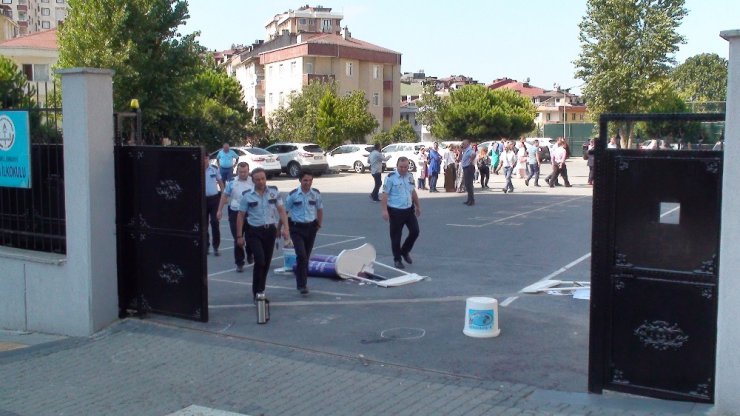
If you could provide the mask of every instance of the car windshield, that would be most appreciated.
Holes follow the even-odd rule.
[[[271,154],[271,153],[261,148],[249,148],[244,150],[252,154],[258,155]]]
[[[374,146],[366,146],[365,149],[366,151],[371,152],[374,148]]]
[[[313,153],[323,153],[323,151],[319,145],[306,145],[303,147],[305,151]]]

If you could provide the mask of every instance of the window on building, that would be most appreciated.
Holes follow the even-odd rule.
[[[579,119],[582,120],[584,120],[584,115],[582,114],[581,113]]]
[[[373,77],[374,79],[378,79],[379,77],[379,67],[378,65],[374,65],[373,68]]]
[[[560,103],[560,98],[556,98],[556,103]]]
[[[12,4],[12,0],[2,0],[2,4]]]
[[[41,27],[44,29],[49,29],[50,27],[50,22],[48,21],[43,21]]]
[[[61,4],[65,3],[65,0],[56,0],[56,3],[61,3]]]
[[[290,64],[290,75],[294,75],[296,72],[296,61],[292,61]]]
[[[284,73],[284,66],[283,64],[279,64],[278,73],[279,77],[283,77]]]
[[[29,81],[37,81],[41,82],[48,81],[50,80],[49,64],[23,64],[22,69],[24,73]]]
[[[351,62],[347,62],[346,65],[346,75],[348,76],[352,76],[353,68],[353,63]]]
[[[268,100],[269,104],[273,104],[273,93],[269,93],[268,96]]]
[[[41,0],[42,3],[49,3],[49,0]]]
[[[572,120],[574,120],[575,122],[576,118],[576,114],[574,113],[572,113]]]
[[[42,16],[50,16],[50,9],[48,8],[42,8],[41,11]]]
[[[379,106],[379,93],[375,92],[377,93],[373,93],[372,102],[374,106]]]
[[[332,24],[331,19],[323,19],[322,22],[322,27],[321,31],[324,32],[331,32]]]
[[[284,96],[283,92],[280,92],[279,94],[279,98],[278,105],[282,107],[284,104]]]
[[[546,120],[549,121],[551,120],[551,113],[547,113],[546,116]]]
[[[271,78],[273,75],[273,69],[274,65],[270,65],[268,68],[268,74]]]
[[[313,74],[313,63],[306,63],[306,73],[309,74]]]
[[[300,20],[299,18],[299,24],[304,25],[306,24],[306,20],[305,18],[301,18]]]
[[[28,19],[27,12],[25,11],[19,11],[18,14],[18,20],[21,21],[25,21]]]

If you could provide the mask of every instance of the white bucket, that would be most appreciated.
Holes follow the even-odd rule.
[[[463,332],[466,336],[481,338],[495,337],[500,335],[498,309],[498,303],[495,298],[481,297],[471,297],[466,300],[465,319],[465,326]]]
[[[290,272],[297,263],[297,258],[295,250],[292,246],[290,247],[284,247],[283,250],[284,265],[283,267],[285,271]]]

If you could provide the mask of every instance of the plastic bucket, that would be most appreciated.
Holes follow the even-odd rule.
[[[466,300],[464,334],[471,337],[482,338],[496,337],[500,334],[498,310],[498,303],[495,298],[481,297],[471,297]]]
[[[318,277],[322,277],[337,278],[338,276],[336,269],[336,263],[332,262],[326,262],[310,260],[308,263],[308,276]]]
[[[297,262],[297,258],[294,247],[285,247],[283,248],[284,270],[292,270],[296,266]]]
[[[312,254],[309,260],[311,261],[324,262],[332,263],[336,263],[337,259],[337,256],[333,255]]]

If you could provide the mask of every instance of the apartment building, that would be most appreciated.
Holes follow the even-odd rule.
[[[2,9],[2,13],[18,24],[18,35],[25,35],[56,28],[67,16],[68,12],[68,7],[67,0],[0,0],[0,9]]]
[[[303,87],[313,81],[337,81],[340,95],[357,90],[363,90],[369,102],[369,112],[377,119],[381,131],[387,131],[400,119],[400,76],[401,54],[353,37],[347,28],[340,29],[342,15],[332,12],[330,8],[305,6],[298,10],[293,10],[277,15],[266,23],[266,39],[258,41],[232,57],[226,64],[227,71],[238,79],[243,89],[247,106],[255,110],[255,115],[265,116],[268,120],[272,112],[288,104],[292,94],[299,93]]]
[[[12,11],[4,8],[0,8],[0,41],[4,41],[18,36],[19,32],[18,24],[12,20]]]

